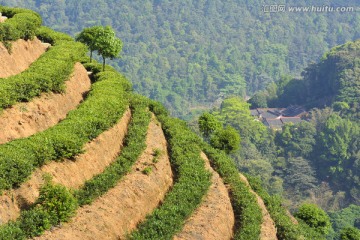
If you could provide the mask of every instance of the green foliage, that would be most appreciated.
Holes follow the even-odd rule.
[[[36,35],[38,39],[44,42],[49,43],[52,45],[57,45],[65,41],[73,41],[73,38],[68,35],[67,34],[55,31],[54,30],[50,28],[45,26],[42,26],[38,28],[36,32]]]
[[[46,25],[74,35],[86,27],[97,25],[111,25],[126,43],[122,58],[114,62],[125,75],[131,79],[137,92],[162,102],[175,115],[185,117],[187,113],[197,110],[198,106],[208,107],[219,98],[226,98],[233,95],[244,96],[244,90],[250,95],[277,81],[285,74],[299,75],[309,62],[318,60],[329,47],[359,38],[360,34],[360,24],[356,11],[347,13],[315,14],[284,12],[280,14],[265,13],[261,9],[268,3],[264,1],[223,1],[219,0],[207,1],[157,1],[145,0],[140,4],[134,1],[126,0],[117,1],[113,0],[101,1],[80,0],[76,1],[0,0],[0,4],[26,7],[38,11],[43,17]],[[337,0],[338,6],[357,6],[356,0]],[[288,6],[306,6],[307,1],[290,0],[286,2]]]
[[[152,171],[152,167],[148,167],[150,166],[146,167],[145,167],[142,172],[142,173],[146,175],[150,175]]]
[[[94,76],[96,81],[93,85],[85,101],[75,110],[71,111],[65,119],[55,126],[44,131],[27,138],[16,140],[0,146],[0,175],[2,176],[0,180],[0,190],[7,189],[18,185],[24,181],[30,175],[34,169],[51,160],[60,160],[63,158],[70,158],[81,152],[84,144],[97,136],[102,132],[112,126],[123,114],[128,103],[124,89],[128,89],[130,85],[123,76],[113,71],[106,71]]]
[[[312,152],[316,142],[315,135],[316,137],[316,130],[314,125],[308,122],[304,121],[296,125],[288,124],[284,125],[281,131],[277,133],[276,141],[277,145],[282,147],[284,151],[284,156],[289,157],[298,157],[302,156],[305,157],[309,157]]]
[[[349,103],[348,105],[346,102],[334,102],[332,106],[332,107],[334,110],[334,111],[338,112],[342,112],[350,109]]]
[[[153,149],[153,154],[151,154],[155,157],[158,157],[162,155],[162,150],[157,148],[155,149]]]
[[[289,81],[278,83],[276,97],[268,102],[270,105],[278,107],[291,104],[296,104],[305,105],[309,107],[323,107],[328,105],[332,105],[334,109],[342,115],[356,121],[359,119],[359,107],[358,100],[360,96],[359,78],[360,69],[356,63],[359,61],[360,40],[353,42],[349,42],[340,46],[335,47],[325,54],[320,61],[309,65],[302,74],[302,79],[292,79]]]
[[[17,102],[22,101],[29,101],[34,97],[40,95],[40,93],[49,91],[60,92],[64,91],[64,83],[69,77],[73,70],[74,64],[85,54],[86,50],[82,44],[77,44],[72,41],[68,41],[61,44],[51,47],[51,49],[45,53],[25,71],[20,74],[9,77],[10,78],[1,79],[0,84],[0,91],[1,95],[0,100],[0,108],[3,108],[11,106]]]
[[[40,206],[41,207],[36,207],[30,210],[26,210],[22,212],[19,221],[18,219],[19,225],[19,227],[24,234],[25,234],[27,238],[41,235],[44,231],[48,229],[52,226],[51,224],[50,217],[49,213]]]
[[[235,151],[239,149],[240,145],[240,137],[238,133],[233,127],[229,126],[228,126],[224,129],[222,129],[215,132],[212,136],[210,140],[211,145],[215,148],[223,150],[228,154]]]
[[[325,235],[328,234],[331,228],[330,219],[326,212],[319,208],[317,205],[313,204],[308,204],[304,204],[303,203],[295,214],[295,216],[302,220],[308,225],[312,228],[313,228],[317,231]]]
[[[292,194],[296,194],[300,196],[304,194],[305,195],[307,190],[311,189],[315,187],[317,182],[316,175],[314,170],[311,166],[308,160],[301,157],[297,157],[295,158],[288,158],[286,161],[285,176],[284,178],[285,182],[285,186]]]
[[[262,91],[259,91],[254,94],[248,102],[251,104],[251,108],[253,109],[258,108],[267,108],[268,106],[267,101],[267,97],[268,99],[266,92]]]
[[[14,222],[9,222],[0,227],[0,240],[15,239],[23,239],[32,238],[41,235],[46,230],[50,229],[51,226],[57,225],[61,222],[65,222],[69,220],[71,216],[73,216],[78,205],[76,200],[72,194],[63,186],[59,185],[55,185],[48,180],[40,189],[40,195],[37,201],[30,209],[22,211],[20,217]]]
[[[274,220],[277,231],[277,236],[279,240],[297,240],[306,233],[306,230],[301,231],[301,229],[297,225],[293,223],[288,214],[287,210],[283,207],[282,200],[279,196],[270,196],[263,188],[260,181],[253,177],[247,175],[247,178],[250,184],[252,189],[262,198],[269,212],[272,219]]]
[[[360,136],[360,129],[359,125],[346,119],[342,118],[336,114],[331,114],[322,126],[322,130],[319,135],[316,149],[319,156],[316,163],[319,170],[319,176],[326,179],[326,176],[330,176],[333,183],[348,191],[352,196],[353,200],[357,201],[360,199],[356,190],[360,184],[358,178],[360,173],[356,170],[359,163],[359,155],[357,154],[360,149],[360,144],[358,140]]]
[[[342,230],[340,234],[340,239],[343,240],[356,240],[360,239],[360,230],[355,228],[346,228]]]
[[[96,51],[96,41],[98,38],[99,33],[102,29],[102,27],[100,26],[95,26],[87,28],[86,28],[82,30],[82,32],[77,35],[75,39],[78,41],[83,43],[88,46],[88,47],[90,51],[90,64],[92,61],[92,54],[95,49]]]
[[[106,26],[99,31],[96,36],[94,47],[97,51],[99,55],[101,55],[103,59],[103,71],[105,67],[105,59],[108,58],[113,59],[118,57],[120,52],[122,49],[122,41],[118,38],[116,36],[114,31],[110,26]]]
[[[200,117],[199,122],[204,120],[204,116],[209,119],[214,123],[219,122],[218,124],[236,129],[236,135],[240,135],[241,139],[241,146],[234,143],[232,143],[233,148],[239,146],[240,150],[231,152],[231,155],[236,163],[239,170],[249,173],[260,175],[262,180],[263,180],[270,191],[277,192],[282,192],[282,181],[279,181],[278,176],[272,176],[275,169],[272,165],[275,161],[276,147],[274,143],[274,134],[267,129],[261,122],[256,120],[251,116],[249,108],[250,104],[241,99],[233,96],[232,98],[226,99],[222,102],[220,109],[215,109],[210,113],[205,113]],[[218,129],[209,140],[204,136],[206,141],[211,143],[218,148],[222,149],[226,146],[229,146],[229,140],[235,140],[235,133],[233,130],[233,139],[226,135],[226,130]],[[276,181],[277,184],[271,184],[272,181]],[[226,149],[230,153],[230,148]]]
[[[39,204],[43,209],[49,216],[49,220],[51,225],[57,225],[62,222],[66,222],[74,215],[77,208],[77,201],[74,197],[64,186],[51,184],[50,182],[47,182],[41,187],[39,196],[35,204]]]
[[[122,41],[116,37],[114,30],[109,26],[104,27],[100,26],[94,26],[89,28],[85,28],[82,32],[77,35],[76,40],[81,42],[87,45],[90,51],[90,63],[92,59],[92,52],[97,49],[98,54],[102,56],[103,60],[103,72],[105,68],[105,59],[108,58],[112,59],[118,57],[119,54],[122,48]]]
[[[250,239],[258,239],[260,234],[260,228],[262,221],[262,215],[261,210],[257,203],[255,196],[250,191],[249,187],[240,179],[238,170],[236,168],[232,160],[223,152],[212,148],[205,144],[203,144],[202,148],[209,158],[212,166],[219,174],[222,178],[225,184],[229,185],[231,200],[235,215],[236,227],[234,235],[234,239],[241,239],[245,240]]]
[[[4,44],[10,47],[9,42],[14,41],[20,39],[28,40],[34,38],[36,30],[41,26],[42,20],[39,14],[27,9],[15,8],[11,8],[0,6],[0,12],[9,18],[5,22],[0,24],[0,42],[6,43]],[[11,47],[7,49],[11,51]]]
[[[214,111],[213,114],[225,125],[229,125],[236,129],[239,133],[242,139],[248,140],[258,146],[263,145],[263,142],[268,134],[267,129],[261,122],[255,121],[253,117],[250,114],[250,110],[249,108],[250,104],[241,99],[237,97],[231,97],[233,98],[225,99],[222,103],[219,111]]]
[[[119,180],[127,173],[131,170],[131,167],[146,147],[146,139],[147,129],[151,118],[150,113],[146,111],[147,105],[147,99],[136,95],[133,95],[131,105],[132,117],[124,143],[124,147],[121,151],[119,157],[100,174],[85,182],[82,188],[76,191],[75,195],[80,205],[89,204],[95,199],[116,185]]]
[[[223,128],[221,122],[216,119],[212,114],[205,112],[199,117],[198,122],[199,128],[204,137],[208,139],[213,133]]]
[[[204,169],[204,162],[200,156],[200,149],[198,146],[199,141],[198,137],[187,128],[186,124],[180,120],[171,118],[166,115],[164,109],[158,103],[150,102],[150,109],[154,111],[162,125],[163,130],[167,139],[170,149],[170,160],[174,171],[176,175],[176,180],[171,190],[166,196],[161,206],[154,210],[152,214],[147,216],[144,222],[141,223],[135,231],[131,233],[130,239],[171,239],[176,232],[180,231],[185,221],[199,205],[210,185],[210,174]]]
[[[336,233],[339,233],[342,229],[355,227],[359,228],[360,226],[358,225],[357,224],[359,220],[360,212],[360,206],[354,205],[353,204],[348,207],[338,211],[334,212],[329,212],[330,220],[331,218],[332,226],[333,228]]]
[[[153,158],[152,162],[155,163],[157,163],[159,160],[159,158],[163,153],[161,149],[155,148],[157,149],[153,149],[153,154],[152,152]]]
[[[21,229],[18,222],[10,222],[8,223],[0,226],[0,240],[16,239],[17,240],[25,240],[26,238],[25,234],[24,233]]]

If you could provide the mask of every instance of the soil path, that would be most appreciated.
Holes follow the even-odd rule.
[[[200,240],[212,239],[223,240],[227,240],[232,239],[234,223],[235,222],[233,210],[227,189],[220,177],[211,167],[208,159],[204,153],[201,153],[201,157],[204,159],[206,167],[212,174],[212,183],[208,192],[205,198],[198,209],[194,213],[187,221],[182,231],[175,236],[173,240],[189,240],[193,239]]]
[[[0,78],[4,78],[12,76],[20,73],[25,70],[44,53],[49,46],[48,44],[43,44],[40,40],[35,37],[33,40],[29,40],[27,41],[20,39],[12,43],[11,53],[10,55],[8,51],[2,43],[0,43]]]
[[[129,108],[124,114],[120,121],[114,126],[101,134],[92,141],[86,144],[84,148],[85,152],[77,156],[75,161],[69,160],[65,160],[62,162],[52,162],[36,170],[28,180],[17,189],[8,191],[0,197],[0,224],[16,218],[20,215],[20,210],[35,202],[39,195],[39,190],[43,182],[42,174],[47,173],[53,176],[53,182],[61,184],[69,188],[75,189],[80,187],[86,180],[90,179],[95,175],[101,173],[109,164],[115,160],[121,150],[124,138],[127,132],[127,127],[131,117],[131,113]]]
[[[19,138],[27,137],[55,125],[61,120],[65,118],[68,112],[76,108],[83,99],[83,95],[90,89],[91,83],[86,70],[80,63],[75,63],[74,70],[69,80],[65,82],[66,86],[66,91],[64,94],[44,93],[39,97],[34,99],[30,102],[24,103],[19,103],[7,109],[3,110],[0,114],[0,144]],[[1,67],[4,64],[0,64]]]
[[[117,185],[101,197],[94,201],[91,205],[87,205],[79,209],[76,215],[71,222],[65,224],[59,228],[55,228],[51,231],[47,231],[44,235],[35,239],[62,239],[66,240],[71,239],[97,239],[126,239],[126,235],[136,228],[137,224],[156,208],[172,184],[172,173],[167,152],[166,141],[164,135],[160,126],[153,120],[149,125],[147,137],[147,148],[139,158],[129,174],[124,177]],[[157,163],[153,163],[153,158],[152,153],[155,148],[161,149],[162,153]],[[153,171],[148,175],[141,172],[143,170],[151,165]]]
[[[257,193],[252,190],[249,183],[247,179],[244,175],[240,174],[239,173],[241,180],[245,182],[247,186],[249,186],[251,192],[256,196],[257,202],[261,209],[262,213],[263,219],[261,227],[260,240],[277,240],[275,224],[265,206],[264,202]]]

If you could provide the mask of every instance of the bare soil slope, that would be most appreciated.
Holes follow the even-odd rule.
[[[2,43],[0,43],[0,78],[5,78],[14,75],[18,74],[25,70],[45,52],[49,45],[43,43],[35,37],[33,40],[29,40],[27,41],[20,39],[12,43],[11,55]]]
[[[8,18],[4,16],[0,16],[0,23],[5,22],[7,19]]]
[[[30,102],[17,104],[10,108],[6,109],[0,113],[0,144],[19,138],[27,137],[37,132],[42,131],[56,124],[61,120],[64,119],[69,111],[75,109],[79,103],[83,100],[83,95],[91,88],[91,83],[86,70],[80,63],[76,63],[74,67],[74,71],[69,80],[65,82],[66,86],[66,91],[64,94],[46,93],[43,94],[39,97]],[[3,54],[0,53],[0,59]]]
[[[136,227],[137,224],[156,208],[172,184],[172,173],[168,157],[165,138],[161,128],[153,121],[149,124],[147,139],[147,147],[136,163],[133,167],[131,172],[120,181],[117,186],[112,189],[91,204],[79,209],[76,215],[71,222],[47,232],[42,236],[35,239],[83,239],[81,240],[90,239],[125,239],[127,234]],[[156,164],[152,162],[153,157],[152,154],[155,148],[161,149],[163,153]],[[146,175],[141,172],[146,166],[152,166],[152,170],[150,174]]]
[[[174,240],[189,240],[193,239],[200,240],[212,239],[223,240],[228,240],[232,238],[235,219],[232,206],[229,198],[227,189],[220,177],[211,167],[208,159],[204,153],[201,153],[201,157],[204,159],[206,167],[212,174],[212,183],[208,192],[205,198],[199,207],[185,224],[183,230],[174,237]]]
[[[275,224],[266,208],[266,207],[263,200],[261,199],[259,195],[250,188],[250,190],[256,197],[258,204],[260,207],[262,212],[263,218],[263,222],[261,226],[260,240],[277,240]],[[247,179],[244,175],[240,174],[239,174],[241,179],[250,187],[250,185]]]
[[[10,220],[15,219],[19,216],[21,209],[35,202],[39,195],[39,190],[43,182],[42,174],[47,173],[53,176],[53,182],[59,183],[69,188],[75,189],[80,187],[86,180],[90,179],[95,175],[101,173],[109,164],[115,160],[121,150],[124,138],[127,132],[127,128],[131,115],[129,108],[118,123],[113,127],[99,135],[98,137],[84,147],[85,152],[76,157],[75,161],[69,160],[65,160],[62,162],[52,162],[35,171],[27,182],[23,184],[17,189],[8,191],[0,197],[0,225]]]

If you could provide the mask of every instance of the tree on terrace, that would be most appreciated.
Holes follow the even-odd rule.
[[[95,48],[98,52],[98,54],[102,56],[103,60],[103,72],[105,68],[105,62],[106,58],[110,58],[111,59],[116,58],[120,55],[119,54],[122,49],[122,41],[118,38],[117,38],[115,33],[113,29],[109,26],[107,26],[102,28],[99,32],[95,41]]]
[[[101,31],[102,27],[100,26],[94,26],[92,27],[91,27],[83,29],[84,30],[75,37],[76,41],[78,41],[87,45],[90,51],[90,62],[92,62],[92,54],[95,49],[96,51],[95,44],[98,33]]]
[[[98,54],[102,56],[103,60],[103,71],[105,68],[105,64],[106,58],[112,59],[118,57],[123,45],[121,39],[117,38],[114,30],[109,26],[104,27],[102,26],[92,26],[94,27],[85,28],[81,33],[77,35],[76,40],[81,42],[87,45],[90,51],[90,63],[92,59],[92,54],[95,49],[98,53]]]

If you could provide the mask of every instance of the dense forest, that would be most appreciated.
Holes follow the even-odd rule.
[[[113,65],[131,80],[136,91],[164,103],[174,115],[189,119],[188,114],[219,105],[224,98],[235,95],[245,97],[265,88],[271,83],[279,81],[281,76],[288,74],[297,76],[308,63],[316,61],[331,47],[360,37],[360,16],[354,12],[340,13],[333,12],[325,13],[295,13],[287,12],[269,13],[262,11],[266,1],[245,1],[197,0],[190,1],[148,0],[144,1],[86,0],[73,1],[69,0],[0,0],[0,4],[30,8],[40,13],[44,20],[44,24],[58,30],[74,35],[86,27],[97,25],[111,25],[125,44],[121,59],[114,61]],[[342,0],[335,3],[324,1],[320,5],[345,6],[357,6],[357,0],[346,1]],[[298,1],[292,0],[286,2],[286,6],[298,6],[319,5],[318,1]],[[281,0],[278,4],[285,3]]]
[[[0,4],[34,9],[42,15],[45,24],[57,30],[66,32],[74,36],[84,28],[96,25],[111,25],[124,43],[122,58],[111,63],[131,80],[136,91],[161,102],[170,110],[171,114],[189,120],[192,128],[214,147],[222,149],[231,155],[240,171],[259,177],[267,191],[284,197],[289,208],[294,211],[304,202],[315,203],[328,212],[331,218],[333,230],[329,234],[328,239],[339,239],[343,235],[359,234],[360,221],[359,217],[360,193],[360,104],[359,52],[360,41],[353,41],[360,37],[360,16],[354,12],[342,13],[292,13],[288,12],[268,13],[262,11],[266,1],[222,1],[218,0],[206,1],[133,1],[95,0],[91,1],[49,0],[0,0]],[[250,107],[286,107],[292,104],[300,104],[308,109],[307,120],[297,125],[285,125],[280,132],[269,129],[251,117]],[[286,1],[287,6],[301,6],[316,5],[316,1]],[[336,6],[356,6],[357,1],[337,1]],[[196,120],[193,116],[209,109]],[[323,5],[332,4],[331,1],[323,1]],[[243,99],[252,96],[248,103]]]
[[[308,202],[315,203],[330,213],[335,231],[329,234],[328,239],[339,239],[341,230],[352,232],[354,227],[359,228],[360,180],[360,146],[359,101],[360,97],[359,50],[359,40],[335,47],[325,54],[319,62],[310,65],[302,74],[301,78],[284,77],[276,84],[272,84],[262,91],[257,92],[248,103],[238,97],[229,98],[223,101],[220,107],[214,109],[209,113],[203,113],[198,120],[199,127],[198,131],[215,147],[221,148],[213,140],[223,128],[233,127],[241,137],[240,148],[231,147],[232,156],[241,171],[259,176],[266,187],[272,193],[284,196],[290,209],[296,209],[301,202]],[[261,122],[254,120],[250,113],[250,107],[285,107],[290,104],[298,104],[308,107],[308,115],[304,117],[305,121],[295,125],[291,124],[283,125],[281,132],[266,128]],[[230,141],[226,141],[227,146],[232,146]],[[192,123],[195,130],[197,123]],[[226,139],[232,139],[229,134]]]

